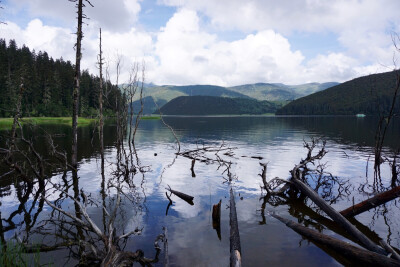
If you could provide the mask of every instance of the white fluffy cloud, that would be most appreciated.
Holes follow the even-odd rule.
[[[400,3],[396,0],[384,0],[380,1],[370,0],[337,0],[333,1],[319,0],[283,0],[279,1],[271,0],[253,0],[249,1],[235,0],[201,1],[193,0],[163,0],[164,4],[187,8],[201,12],[207,15],[211,19],[211,23],[217,27],[239,29],[245,31],[258,31],[266,29],[272,29],[286,34],[293,31],[300,31],[315,32],[328,30],[339,32],[348,29],[380,29],[386,26],[388,21],[400,21],[397,10],[400,8]]]
[[[334,1],[302,0],[294,2],[289,0],[275,1],[254,0],[245,2],[237,0],[202,1],[186,0],[164,0],[164,3],[178,7],[176,11],[158,32],[146,32],[138,20],[141,11],[140,0],[93,1],[94,7],[87,7],[85,13],[91,18],[84,27],[83,52],[82,68],[89,68],[92,73],[97,73],[96,64],[98,49],[98,27],[103,27],[103,47],[110,64],[110,72],[115,74],[112,59],[119,53],[123,62],[123,71],[119,81],[124,82],[128,76],[129,69],[135,61],[145,61],[147,81],[162,84],[204,84],[233,85],[260,82],[280,82],[292,84],[310,82],[343,81],[362,75],[390,70],[382,66],[391,64],[393,52],[389,30],[400,30],[400,20],[396,13],[400,6],[400,2],[393,0],[374,1],[370,0],[349,1],[341,0]],[[5,6],[7,11],[18,14],[18,10],[24,10],[31,18],[26,27],[11,21],[0,27],[1,38],[15,39],[19,45],[25,44],[32,49],[46,51],[54,58],[62,57],[67,60],[74,61],[75,26],[75,12],[74,4],[68,1],[40,0],[21,0]],[[307,59],[301,50],[295,50],[291,44],[291,35],[300,33],[332,33],[343,47],[333,52],[324,52]],[[223,40],[219,34],[228,29],[242,32],[242,37],[229,41]]]
[[[74,40],[74,36],[68,29],[43,25],[42,21],[38,19],[31,20],[25,29],[20,28],[18,25],[12,22],[7,22],[7,25],[2,25],[0,28],[1,36],[7,40],[14,39],[20,47],[24,44],[31,49],[45,51],[54,58],[58,58],[62,57],[66,59],[73,59],[74,53],[73,49]]]
[[[84,13],[90,19],[85,21],[90,25],[92,25],[116,32],[126,31],[133,27],[137,19],[140,8],[139,0],[114,0],[110,1],[106,0],[89,0],[95,6],[91,8],[90,4],[84,1],[85,6]],[[67,27],[76,27],[76,21],[72,18],[76,18],[76,4],[67,0],[19,0],[8,4],[7,8],[15,11],[23,9],[27,11],[30,16],[38,18],[49,18],[51,23],[57,22]]]
[[[156,44],[156,54],[160,60],[156,72],[158,76],[151,77],[158,83],[183,84],[193,83],[206,84],[231,85],[264,81],[269,82],[300,83],[311,82],[344,81],[362,74],[370,74],[361,71],[380,70],[376,68],[356,68],[361,64],[358,60],[343,53],[330,53],[326,55],[318,55],[314,58],[307,61],[300,51],[293,51],[287,38],[272,30],[259,31],[254,34],[248,34],[245,38],[231,42],[219,41],[216,35],[207,33],[200,28],[198,13],[187,9],[180,9],[169,21],[159,34]],[[389,49],[381,52],[381,57],[391,54]],[[379,56],[380,51],[374,51]]]
[[[291,34],[308,33],[330,33],[336,36],[339,43],[343,48],[340,54],[348,58],[357,59],[350,67],[357,67],[353,64],[370,65],[381,64],[385,65],[390,64],[393,50],[390,33],[400,31],[400,18],[397,13],[400,8],[400,2],[396,0],[385,0],[381,1],[369,0],[338,0],[332,1],[310,0],[301,0],[297,1],[285,0],[278,1],[272,0],[253,0],[249,1],[233,0],[205,1],[187,0],[163,0],[163,4],[194,10],[203,14],[209,18],[211,27],[218,30],[237,30],[248,33],[261,32],[270,29],[281,34],[290,40]],[[337,54],[318,56],[319,59],[335,57],[337,61]],[[312,60],[308,65],[316,61]]]
[[[231,42],[219,41],[216,36],[203,31],[199,28],[199,19],[196,12],[184,9],[175,14],[159,34],[156,45],[156,53],[160,60],[160,64],[156,73],[162,73],[162,77],[158,77],[159,81],[167,80],[173,84],[180,84],[191,83],[229,85],[249,82],[271,80],[284,80],[290,72],[294,73],[304,58],[299,51],[291,51],[290,44],[285,38],[271,30],[263,31],[249,35],[243,39]]]

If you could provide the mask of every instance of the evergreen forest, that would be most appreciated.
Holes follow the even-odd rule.
[[[0,117],[13,117],[18,95],[20,90],[22,90],[22,99],[21,108],[22,116],[36,117],[43,116],[53,117],[72,116],[72,93],[74,81],[74,66],[70,61],[66,61],[61,58],[55,60],[45,52],[31,50],[23,44],[20,48],[14,40],[10,40],[8,45],[4,39],[0,39]],[[97,115],[99,88],[99,78],[88,72],[88,69],[81,72],[80,87],[79,116],[88,117],[94,117]],[[103,88],[103,93],[106,97],[104,105],[107,113],[111,114],[115,109],[114,105],[116,97],[121,98],[123,97],[119,88],[108,81]]]

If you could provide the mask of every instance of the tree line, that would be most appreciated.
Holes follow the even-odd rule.
[[[61,58],[55,60],[51,57],[46,52],[30,50],[27,46],[18,47],[15,40],[11,40],[7,43],[4,39],[0,39],[0,117],[10,117],[14,115],[15,105],[21,85],[23,85],[22,110],[22,116],[71,116],[72,114],[74,75],[75,67],[70,61],[66,61]],[[79,116],[90,117],[96,116],[98,112],[99,102],[99,88],[100,78],[89,73],[88,69],[81,71],[80,83]],[[115,112],[115,98],[120,99],[124,97],[119,89],[117,85],[113,85],[110,81],[105,81],[103,88],[103,95],[106,96],[104,103],[105,114]]]

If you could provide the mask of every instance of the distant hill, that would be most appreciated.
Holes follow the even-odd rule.
[[[143,113],[144,115],[148,115],[153,113],[163,106],[166,102],[165,100],[161,99],[157,101],[154,100],[152,96],[148,96],[143,98]],[[140,111],[141,107],[141,103],[140,100],[137,100],[131,103],[131,107],[133,108],[133,112],[136,114]]]
[[[389,109],[395,86],[396,80],[396,75],[400,73],[397,71],[371,75],[358,78],[335,86],[327,89],[296,100],[288,104],[277,111],[276,115],[353,115],[359,113],[374,115],[379,114],[380,108],[384,111]],[[400,111],[399,102],[397,101],[397,110]]]
[[[151,87],[151,84],[147,84],[144,88],[144,96],[150,96],[157,101],[167,102],[179,96],[214,96],[236,98],[253,98],[261,101],[263,100],[272,101],[280,103],[284,103],[298,98],[330,87],[339,84],[337,83],[325,83],[321,84],[317,83],[311,83],[299,85],[270,84],[266,83],[257,83],[255,84],[250,84],[232,87],[225,87],[210,85],[199,85],[177,86],[170,85],[156,86]],[[138,94],[135,99],[138,100]]]
[[[287,85],[279,83],[263,83],[249,84],[231,87],[227,88],[233,91],[238,92],[247,96],[258,100],[279,101],[283,101],[292,100],[314,93],[328,88],[339,84],[334,82],[330,82],[328,83],[310,83],[298,85]]]
[[[182,86],[166,85],[161,86],[149,87],[144,88],[144,96],[151,96],[156,99],[162,99],[167,101],[167,102],[179,96],[197,96],[202,95],[209,96],[232,97],[238,97],[249,98],[246,95],[230,90],[224,87],[211,85],[194,85]]]
[[[144,88],[144,96],[150,97],[150,101],[145,101],[145,114],[150,114],[157,110],[154,104],[154,99],[160,107],[169,101],[177,97],[182,96],[216,96],[220,97],[241,98],[249,98],[248,96],[229,90],[223,87],[210,85],[199,85],[179,86],[163,85],[165,86],[147,87]],[[137,95],[134,103],[137,103],[139,100]]]
[[[209,96],[180,96],[170,101],[161,108],[161,112],[166,115],[212,115],[235,114],[256,114],[275,113],[278,107],[276,104],[266,101],[259,101],[247,98],[233,98]]]

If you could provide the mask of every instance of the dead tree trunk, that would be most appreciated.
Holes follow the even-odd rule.
[[[76,50],[75,77],[74,75],[73,101],[73,106],[72,129],[72,153],[71,162],[73,167],[77,169],[77,143],[78,139],[77,137],[78,115],[79,102],[80,80],[80,64],[82,55],[81,52],[81,43],[83,36],[82,32],[83,10],[83,0],[79,0],[77,5],[78,11],[77,10],[78,18],[77,16],[78,21],[77,32],[77,40],[75,48]]]
[[[394,199],[400,196],[400,186],[398,186],[394,188],[385,192],[380,193],[371,198],[370,198],[339,212],[345,217],[352,217],[362,213],[380,205],[385,204],[385,203]]]
[[[322,234],[316,231],[303,226],[299,224],[274,214],[271,215],[276,218],[298,233],[307,238],[311,240],[325,245],[333,249],[337,252],[350,259],[354,261],[359,265],[364,264],[368,266],[400,266],[400,261],[395,260],[374,252],[369,251],[361,248],[356,247],[348,243]]]
[[[192,158],[191,166],[190,171],[191,169],[192,176],[193,178],[196,177],[194,170],[195,161],[197,160],[193,159]]]
[[[385,250],[375,244],[362,233],[353,225],[342,215],[328,204],[314,191],[310,188],[304,183],[296,177],[292,177],[291,181],[296,188],[306,195],[326,213],[330,217],[335,221],[340,224],[343,228],[357,239],[359,240],[362,245],[368,249],[377,253],[385,255],[387,254]]]
[[[217,233],[219,240],[221,240],[221,229],[220,225],[221,211],[221,199],[218,204],[213,205],[212,214],[212,223],[213,229],[215,229]]]
[[[99,44],[99,73],[100,77],[99,86],[99,129],[100,149],[102,157],[102,164],[104,164],[104,145],[103,128],[104,124],[103,117],[103,77],[102,68],[103,64],[102,51],[102,42],[101,27],[99,30],[100,37]]]
[[[191,205],[194,205],[193,201],[194,197],[191,196],[181,192],[173,190],[170,188],[165,188],[173,194],[177,196],[185,201]]]
[[[235,201],[233,190],[231,187],[230,192],[230,266],[233,267],[240,267],[241,265],[241,249],[240,238],[237,218]]]

